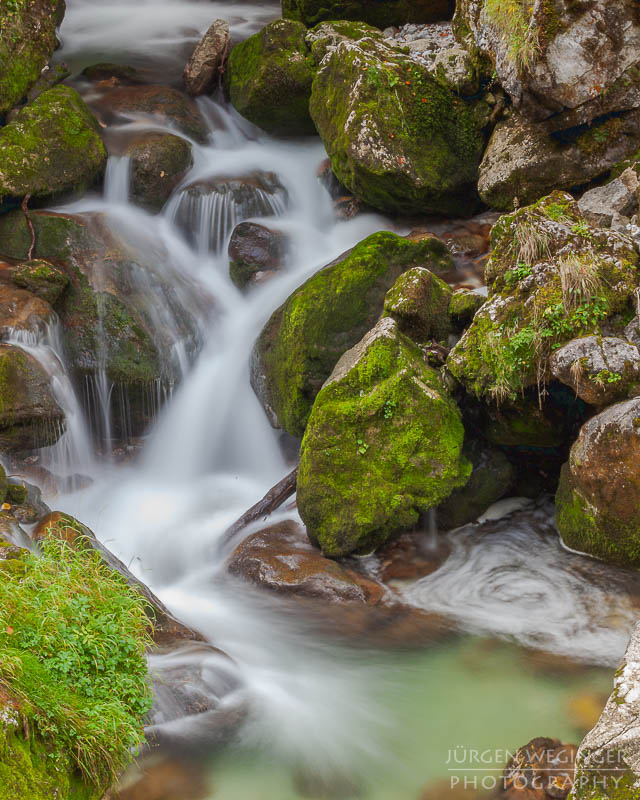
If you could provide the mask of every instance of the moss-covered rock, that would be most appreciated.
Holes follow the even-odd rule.
[[[56,41],[55,29],[62,21],[65,5],[64,0],[0,0],[0,116],[2,116],[21,100],[31,86],[35,83],[54,52]]]
[[[18,287],[24,289],[41,298],[52,305],[57,301],[70,282],[68,275],[48,262],[42,259],[35,259],[30,261],[20,263],[10,268],[11,281]]]
[[[410,23],[427,23],[449,19],[453,12],[454,3],[450,0],[366,0],[282,0],[282,17],[301,21],[309,27],[327,20],[354,20],[364,22],[382,29],[391,26],[398,26]]]
[[[70,192],[81,192],[94,183],[104,170],[107,155],[99,133],[99,125],[78,93],[69,86],[57,86],[40,95],[34,102],[22,109],[12,122],[0,130],[0,198],[30,195],[34,197],[48,197]]]
[[[396,281],[385,297],[384,316],[389,316],[395,319],[401,332],[408,336],[416,342],[421,343],[432,339],[444,340],[451,331],[451,323],[449,315],[449,308],[452,292],[448,285],[424,267],[415,267],[402,274]]]
[[[266,131],[275,135],[292,136],[311,134],[316,132],[309,113],[309,103],[315,70],[315,62],[305,41],[306,28],[302,23],[285,20],[277,20],[232,50],[225,75],[225,87],[232,104],[245,118]]]
[[[573,549],[588,553],[610,562],[628,566],[640,566],[640,398],[634,398],[612,406],[585,423],[571,451],[568,463],[563,468],[556,498],[556,524],[565,544]]]
[[[294,292],[280,308],[276,310],[262,332],[255,347],[252,368],[252,384],[271,421],[296,436],[302,435],[315,397],[342,354],[357,343],[376,322],[383,309],[385,295],[402,272],[416,266],[424,266],[437,273],[451,268],[451,259],[445,245],[434,236],[415,243],[387,231],[372,235],[320,271]]]
[[[334,557],[369,552],[380,545],[396,532],[416,524],[421,513],[435,506],[468,479],[472,466],[461,454],[464,431],[456,404],[443,388],[437,372],[426,365],[420,349],[400,332],[392,319],[384,318],[356,346],[343,355],[315,401],[302,444],[297,487],[298,508],[312,542],[318,544],[326,555]]]
[[[127,149],[125,155],[131,159],[131,197],[134,202],[152,211],[160,210],[167,200],[173,190],[186,174],[193,161],[191,146],[186,140],[172,134],[150,133],[132,142]]]
[[[463,100],[429,74],[428,70],[385,41],[375,29],[353,23],[322,24],[307,36],[319,66],[313,85],[310,107],[311,114],[328,153],[334,174],[355,195],[373,207],[389,213],[451,213],[459,215],[470,212],[478,202],[475,188],[484,142],[483,127],[487,120],[486,108],[483,102]]]
[[[461,329],[465,328],[473,319],[476,313],[484,303],[486,299],[484,296],[476,292],[465,289],[461,289],[454,292],[451,296],[449,306],[449,314],[454,327]]]
[[[488,288],[488,300],[477,312],[471,325],[449,355],[447,366],[451,373],[479,398],[514,401],[526,387],[543,386],[550,376],[549,359],[555,348],[578,336],[621,330],[632,316],[633,298],[638,279],[637,271],[638,257],[631,239],[621,234],[589,226],[579,213],[571,196],[557,192],[535,204],[500,218],[492,230],[493,251],[485,272]]]

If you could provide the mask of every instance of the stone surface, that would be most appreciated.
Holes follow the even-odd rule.
[[[256,223],[242,222],[234,230],[231,236],[228,249],[230,276],[235,285],[242,289],[253,283],[257,283],[269,274],[279,270],[283,267],[289,246],[289,241],[287,235],[277,230],[272,230]]]
[[[640,184],[637,173],[632,168],[626,168],[619,177],[613,179],[603,186],[597,187],[584,193],[578,202],[578,207],[582,215],[592,223],[611,228],[613,221],[620,217],[629,217],[638,210]]]
[[[394,25],[403,25],[407,23],[425,23],[449,19],[453,12],[454,3],[450,0],[377,0],[373,2],[369,0],[282,0],[282,12],[284,17],[299,20],[310,26],[326,20],[353,20],[365,22],[382,29]]]
[[[507,765],[504,772],[504,788],[497,793],[496,800],[565,800],[573,785],[573,776],[577,747],[572,744],[563,744],[560,740],[540,737],[533,740],[523,747],[519,748]]]
[[[64,272],[43,259],[33,259],[35,260],[20,263],[9,268],[11,280],[15,286],[26,290],[52,305],[55,304],[69,284],[70,279]]]
[[[186,140],[175,135],[159,133],[148,133],[132,142],[127,148],[125,155],[131,159],[130,187],[132,201],[150,210],[156,211],[160,210],[176,187],[186,174],[193,162],[191,146]]]
[[[212,93],[221,82],[231,43],[229,25],[225,20],[217,19],[212,24],[197,45],[183,72],[183,82],[188,95],[195,96]]]
[[[10,286],[0,285],[0,336],[4,339],[10,338],[12,334],[28,332],[34,333],[41,332],[54,320],[54,313],[49,303],[24,290]]]
[[[448,285],[424,267],[415,267],[401,274],[385,297],[383,315],[391,317],[397,322],[399,330],[418,343],[426,342],[432,339],[445,340],[451,329],[449,314],[449,306],[452,293]]]

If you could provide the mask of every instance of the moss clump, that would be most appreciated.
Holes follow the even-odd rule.
[[[461,455],[464,431],[457,406],[443,389],[436,371],[426,365],[419,348],[399,332],[393,319],[383,319],[358,345],[344,355],[316,399],[302,444],[297,487],[298,508],[312,542],[318,544],[326,555],[334,557],[369,552],[384,542],[395,532],[415,525],[421,513],[435,506],[468,479],[472,467]]]
[[[386,231],[372,235],[312,277],[291,295],[273,315],[265,327],[256,345],[252,373],[253,386],[274,421],[294,436],[302,436],[315,396],[342,354],[359,341],[376,322],[383,308],[385,294],[404,270],[423,265],[436,273],[451,267],[451,260],[445,245],[433,237],[416,243]]]
[[[38,259],[21,263],[10,269],[11,281],[17,286],[27,290],[48,302],[53,306],[70,283],[69,277],[63,272],[45,260]]]
[[[6,493],[5,495],[7,502],[13,505],[21,505],[27,502],[28,496],[28,489],[25,485],[13,483],[6,485]],[[0,494],[2,493],[1,486],[0,487]]]
[[[232,104],[245,117],[256,125],[274,135],[295,136],[315,133],[315,128],[309,114],[309,102],[315,70],[315,62],[305,42],[306,27],[299,22],[277,20],[232,50],[225,76],[225,86]]]
[[[449,306],[452,295],[450,287],[424,267],[415,267],[402,274],[397,280],[385,297],[384,315],[393,317],[398,324],[400,330],[416,342],[425,342],[431,339],[444,340],[452,330],[449,315]]]
[[[0,711],[0,799],[53,797],[100,798],[131,757],[131,753],[143,740],[143,720],[151,706],[151,694],[144,651],[150,642],[144,600],[103,563],[98,553],[70,546],[66,542],[51,538],[44,543],[40,554],[21,554],[17,560],[22,569],[8,568],[12,561],[0,561],[0,689],[3,693],[5,712]]]
[[[449,19],[453,11],[453,3],[449,0],[377,0],[373,2],[369,0],[282,0],[282,13],[285,18],[298,20],[310,26],[326,20],[358,20],[383,29],[390,26],[399,26],[409,23],[425,23]]]
[[[74,191],[81,192],[94,183],[104,170],[107,155],[99,133],[99,125],[77,92],[68,86],[57,86],[42,94],[28,106],[24,107],[12,122],[0,130],[0,197],[22,197],[29,194],[35,197],[45,197]]]
[[[478,293],[464,289],[454,292],[451,296],[448,311],[454,326],[459,329],[467,326],[473,319],[476,313],[484,303],[486,298]]]
[[[388,45],[377,36],[366,34],[356,41],[335,35],[327,24],[312,34],[319,40],[313,47],[314,53],[326,47],[323,38],[336,45],[327,50],[313,84],[310,112],[327,150],[335,176],[352,192],[371,206],[390,213],[470,213],[478,202],[476,188],[479,165],[484,145],[483,127],[486,122],[486,108],[483,103],[461,99],[398,49]]]

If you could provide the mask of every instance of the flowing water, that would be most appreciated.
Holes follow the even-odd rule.
[[[197,750],[211,765],[213,797],[234,800],[327,796],[317,782],[334,781],[335,796],[406,800],[419,797],[422,785],[450,774],[449,751],[457,746],[512,749],[541,734],[577,741],[581,727],[568,719],[567,702],[579,692],[608,692],[608,672],[571,669],[570,678],[542,676],[528,667],[524,645],[611,668],[622,655],[635,615],[626,593],[612,589],[606,570],[595,590],[586,560],[563,552],[550,526],[548,507],[484,528],[471,527],[450,537],[451,557],[431,576],[397,587],[407,603],[449,615],[468,635],[439,646],[402,653],[342,644],[320,632],[295,606],[266,596],[227,576],[218,542],[225,529],[291,469],[281,437],[271,428],[249,384],[249,354],[262,325],[289,293],[320,267],[373,231],[398,227],[378,215],[364,215],[347,222],[335,222],[330,198],[315,176],[325,153],[319,140],[274,141],[260,133],[217,99],[197,101],[211,131],[208,145],[193,144],[195,166],[159,216],[148,214],[129,203],[129,162],[117,154],[110,158],[103,195],[88,196],[61,210],[88,215],[100,212],[141,263],[151,260],[156,277],[175,286],[170,298],[144,271],[133,274],[151,298],[156,329],[174,376],[163,407],[132,464],[117,464],[108,455],[112,437],[108,398],[116,388],[99,376],[88,391],[104,421],[98,449],[85,411],[68,378],[56,329],[13,340],[39,358],[51,376],[56,397],[67,415],[67,430],[58,445],[41,454],[44,466],[69,479],[49,504],[78,516],[178,615],[231,657],[231,662],[209,653],[181,653],[152,657],[151,667],[160,677],[197,662],[202,690],[243,715],[233,746],[221,750],[205,714],[187,720],[160,682],[154,720],[178,752]],[[176,83],[188,50],[216,16],[230,19],[233,38],[242,39],[278,15],[278,4],[177,0],[68,0],[60,54],[74,69],[103,60],[132,64],[157,80]],[[287,267],[276,277],[242,295],[229,280],[226,247],[232,226],[247,215],[222,197],[192,196],[184,209],[184,188],[195,182],[257,173],[275,173],[286,198],[270,205],[271,221],[291,238]],[[117,137],[164,124],[135,117],[109,133]]]

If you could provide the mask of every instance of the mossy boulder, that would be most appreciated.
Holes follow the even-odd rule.
[[[324,554],[332,557],[371,552],[397,532],[414,526],[422,513],[434,507],[468,479],[472,466],[462,455],[464,432],[458,407],[443,388],[438,373],[425,363],[420,348],[399,332],[394,320],[384,317],[356,346],[344,354],[315,400],[302,445],[297,487],[298,508],[312,542],[320,546]]]
[[[461,289],[454,292],[450,298],[449,309],[449,313],[453,326],[460,330],[468,326],[474,318],[475,314],[485,302],[486,298],[477,292],[466,289]]]
[[[584,424],[570,454],[569,461],[563,468],[556,498],[556,525],[565,544],[575,550],[588,553],[609,562],[627,566],[640,567],[640,398],[633,398],[610,407]]]
[[[149,133],[130,144],[125,153],[131,160],[131,197],[134,202],[152,211],[160,210],[193,163],[191,144],[181,137],[170,134],[158,133]]]
[[[557,192],[532,205],[500,218],[492,230],[493,251],[485,271],[489,298],[476,313],[472,323],[448,356],[447,367],[469,392],[480,398],[501,401],[515,401],[527,387],[543,387],[550,377],[550,357],[554,350],[577,336],[620,332],[633,315],[633,300],[638,280],[638,256],[631,239],[619,233],[590,226],[581,216],[571,196]]]
[[[36,197],[49,197],[71,192],[82,192],[97,180],[105,168],[107,156],[99,131],[99,125],[78,93],[69,86],[57,86],[42,94],[29,105],[23,108],[11,123],[0,129],[0,198],[31,196]]]
[[[386,295],[384,306],[384,316],[389,316],[395,319],[401,332],[408,336],[416,342],[426,342],[432,339],[445,340],[451,331],[451,323],[449,315],[449,306],[452,295],[450,287],[425,267],[414,267],[401,275]]]
[[[48,376],[38,362],[31,355],[13,345],[1,344],[0,349],[0,451],[7,452],[25,451],[47,446],[55,443],[64,430],[64,415],[53,395]]]
[[[314,134],[315,128],[309,113],[309,103],[315,71],[315,62],[305,41],[307,30],[303,23],[286,20],[276,20],[232,50],[225,75],[225,87],[233,106],[247,119],[264,130],[275,135],[290,136]]]
[[[23,98],[27,91],[37,80],[53,54],[56,43],[56,27],[61,23],[65,6],[64,0],[0,0],[0,116],[4,115]]]
[[[391,26],[399,26],[409,23],[427,23],[450,19],[453,12],[454,4],[451,0],[374,0],[302,0],[282,0],[282,11],[283,17],[300,21],[309,27],[327,20],[354,20],[364,22],[382,29]]]
[[[55,304],[68,285],[70,280],[67,274],[43,259],[33,259],[33,260],[20,263],[10,268],[11,281],[18,287],[24,289],[51,304]]]
[[[483,128],[488,119],[484,102],[464,100],[438,81],[422,66],[383,39],[379,31],[356,24],[321,25],[307,36],[319,65],[311,96],[310,112],[331,160],[333,172],[349,191],[374,208],[390,213],[444,213],[459,215],[472,212],[477,203],[476,184],[484,143]]]
[[[252,384],[273,425],[282,427],[294,436],[302,435],[315,397],[342,354],[357,343],[376,322],[382,312],[386,293],[403,272],[417,266],[424,266],[436,273],[451,269],[452,262],[445,245],[433,236],[416,243],[389,232],[382,232],[370,236],[316,274],[294,292],[272,316],[262,332],[254,349],[251,380]]]

